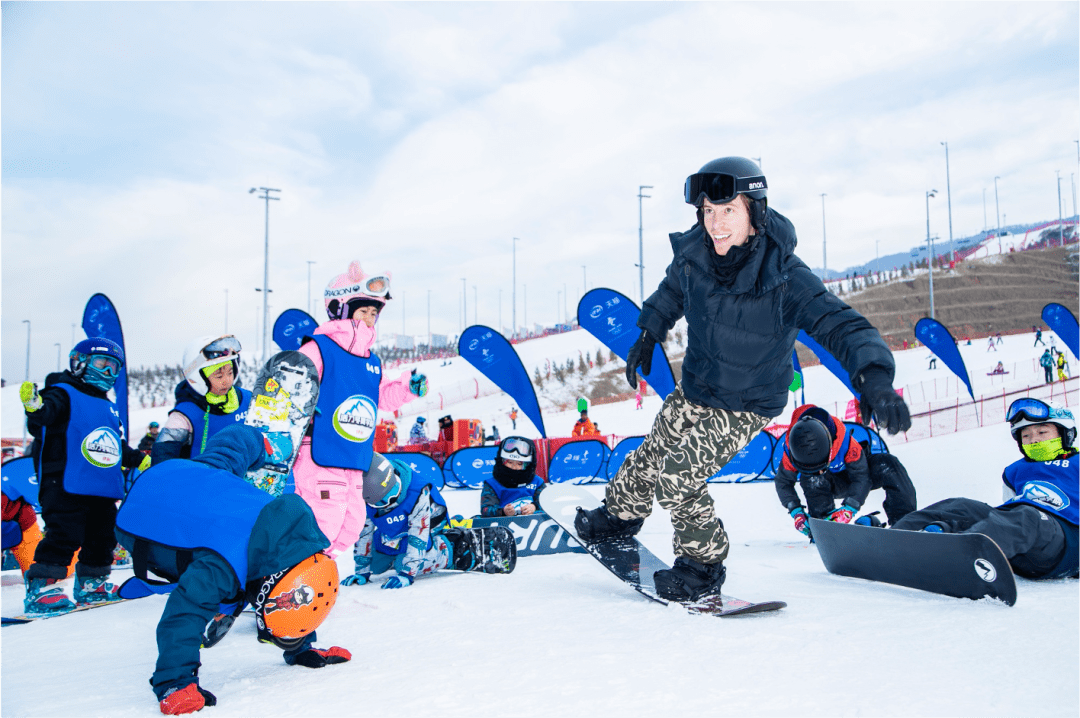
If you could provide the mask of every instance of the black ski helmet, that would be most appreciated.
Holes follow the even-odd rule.
[[[758,165],[748,158],[732,156],[716,159],[707,163],[695,174],[686,179],[684,187],[684,200],[699,209],[699,219],[704,196],[716,204],[728,203],[740,194],[746,195],[750,203],[750,211],[751,223],[757,234],[764,234],[767,205],[767,183],[766,178]]]
[[[507,488],[518,488],[529,483],[535,474],[537,465],[537,453],[535,443],[528,438],[517,436],[511,436],[502,440],[496,453],[495,464],[493,468],[493,477],[498,483]],[[504,463],[509,460],[521,461],[524,465],[522,469],[517,470],[509,468]]]
[[[789,430],[787,438],[788,455],[796,469],[803,473],[820,473],[828,466],[833,439],[827,426],[817,418],[803,415]]]

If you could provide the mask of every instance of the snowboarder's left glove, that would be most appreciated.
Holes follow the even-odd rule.
[[[394,589],[411,586],[413,582],[413,577],[408,575],[400,573],[387,579],[381,586],[382,589]]]
[[[334,646],[329,649],[322,649],[312,648],[302,652],[292,657],[289,665],[299,665],[310,668],[320,668],[332,664],[344,663],[351,660],[351,653],[346,649]]]
[[[796,529],[808,537],[811,536],[807,515],[802,507],[798,507],[790,512],[792,518]]]
[[[21,402],[24,406],[26,413],[34,413],[43,407],[43,401],[38,392],[38,388],[37,384],[25,380],[20,386],[19,396]]]
[[[648,331],[643,329],[641,334],[629,351],[627,356],[626,377],[632,388],[637,388],[638,384],[636,373],[637,368],[640,367],[643,376],[649,374],[651,370],[651,364],[656,340]]]
[[[369,572],[358,572],[347,577],[341,581],[341,585],[345,586],[360,585],[365,585],[370,581],[371,573]]]
[[[422,374],[417,374],[417,370],[413,369],[409,384],[410,391],[415,395],[419,397],[423,397],[428,393],[428,388],[426,375]]]
[[[886,429],[889,433],[894,435],[902,431],[908,431],[911,427],[911,420],[909,410],[903,399],[893,388],[887,373],[880,369],[872,368],[860,374],[862,421],[864,426],[868,426],[872,416],[879,427]]]
[[[217,702],[216,697],[211,693],[201,688],[195,682],[180,688],[171,689],[160,701],[160,711],[166,715],[178,715],[196,712],[207,706],[214,706]]]
[[[846,504],[843,504],[840,508],[836,509],[829,513],[827,520],[839,523],[850,523],[857,510],[852,508]]]

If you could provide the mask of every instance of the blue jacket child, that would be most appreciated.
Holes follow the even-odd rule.
[[[283,647],[286,664],[316,668],[350,660],[349,651],[336,647],[325,650],[314,648],[315,631],[336,599],[337,573],[335,564],[322,553],[329,545],[308,505],[295,493],[274,498],[242,480],[248,469],[261,465],[266,458],[262,434],[256,429],[242,424],[225,428],[210,438],[202,455],[190,460],[179,459],[152,466],[137,479],[117,516],[116,537],[131,552],[136,576],[121,588],[122,597],[145,595],[163,582],[150,579],[148,570],[174,585],[157,628],[158,660],[150,682],[165,714],[190,713],[217,702],[214,696],[199,686],[200,648],[217,644],[248,601],[255,606],[260,640]]]

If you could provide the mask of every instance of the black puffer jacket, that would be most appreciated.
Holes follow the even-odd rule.
[[[688,327],[688,348],[682,367],[682,389],[687,399],[694,403],[734,411],[750,411],[769,418],[782,414],[793,375],[791,355],[800,328],[826,348],[849,372],[855,390],[860,390],[863,372],[874,366],[886,372],[891,382],[895,367],[892,354],[876,329],[866,319],[825,289],[824,285],[794,253],[796,238],[791,221],[769,208],[766,220],[766,233],[729,286],[722,285],[714,273],[709,253],[713,251],[700,224],[686,232],[669,235],[675,256],[658,288],[645,302],[637,325],[661,340],[680,317],[686,316]]]

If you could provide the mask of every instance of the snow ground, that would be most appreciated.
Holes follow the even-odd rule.
[[[590,715],[598,718],[679,714],[750,716],[915,716],[1006,715],[1075,716],[1080,712],[1080,593],[1077,581],[1033,582],[1018,578],[1019,598],[1014,608],[989,600],[975,602],[830,575],[779,505],[771,484],[714,485],[710,488],[732,540],[725,591],[747,600],[787,600],[782,612],[726,619],[690,615],[678,606],[661,607],[633,592],[584,554],[523,557],[512,575],[443,574],[421,579],[411,588],[384,592],[377,585],[343,588],[335,610],[320,630],[320,645],[341,645],[353,651],[353,662],[317,671],[284,665],[277,650],[256,642],[253,619],[245,615],[221,645],[203,652],[201,683],[221,701],[207,716],[326,716],[436,713],[455,717],[495,712],[508,716]],[[150,598],[3,630],[0,640],[0,712],[5,716],[151,716],[160,714],[147,682],[156,658],[154,632],[165,598]],[[926,440],[891,444],[917,485],[920,507],[954,495],[999,503],[1001,469],[1019,455],[1003,423]],[[976,343],[962,350],[978,394],[1003,389],[985,374],[999,359],[1022,366],[1036,356],[1031,335],[1007,336],[999,356]],[[606,431],[629,436],[646,432],[661,402],[650,396],[641,412],[628,403],[597,406],[590,412]],[[922,348],[897,353],[898,385],[912,386],[936,375],[943,393],[948,369],[928,370]],[[509,397],[497,395],[454,406],[454,414],[508,427]],[[671,560],[670,519],[657,507],[640,537],[659,556]],[[846,402],[841,385],[816,366],[807,370],[808,402]],[[23,590],[17,572],[4,572],[0,597],[5,616],[20,612]],[[470,516],[478,511],[479,491],[447,490],[450,511]],[[2,390],[4,436],[18,436],[17,394]],[[577,412],[544,415],[551,435],[569,432]],[[133,412],[135,427],[164,418],[167,408]],[[469,366],[455,359],[446,381],[468,376]],[[1017,369],[1005,386],[1033,384]],[[881,492],[873,492],[864,510],[880,509]],[[341,574],[351,573],[351,556],[339,558]],[[535,435],[526,419],[518,424],[526,435]],[[531,350],[541,357],[545,350],[539,339]]]

